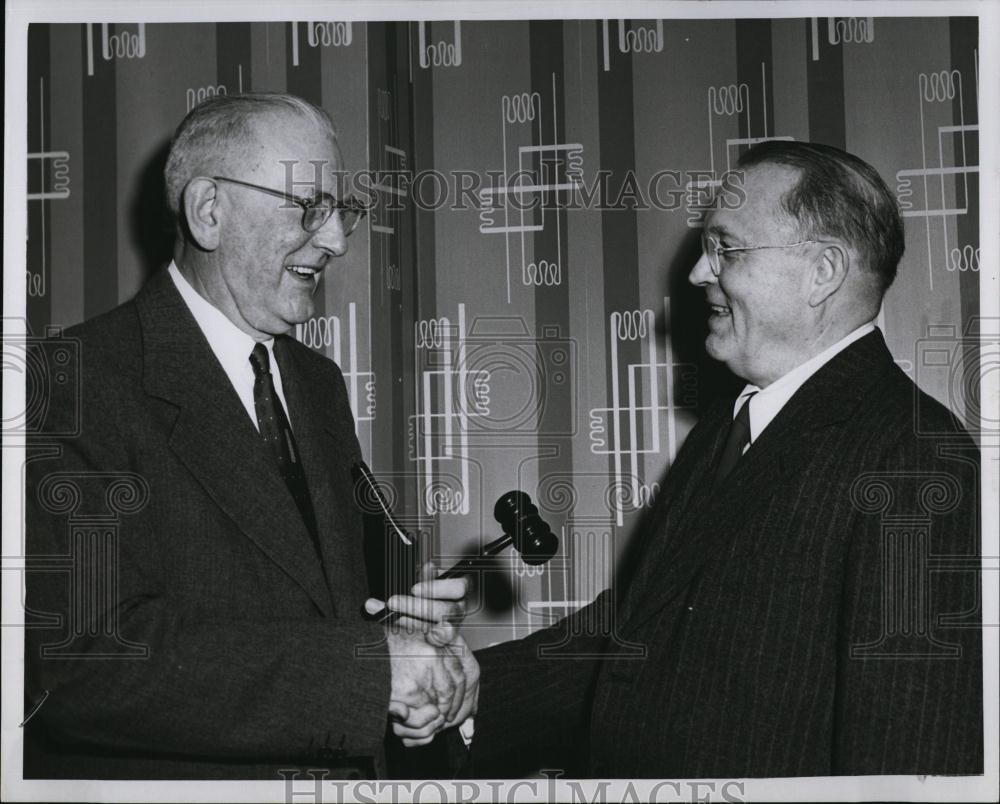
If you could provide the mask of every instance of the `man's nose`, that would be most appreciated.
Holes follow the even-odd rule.
[[[717,278],[712,271],[709,260],[707,255],[703,252],[689,274],[688,279],[691,284],[699,287],[703,287],[717,282]]]
[[[339,212],[334,212],[326,222],[313,234],[312,243],[317,247],[328,252],[334,256],[340,257],[345,255],[348,249],[347,238],[343,227],[343,223]]]

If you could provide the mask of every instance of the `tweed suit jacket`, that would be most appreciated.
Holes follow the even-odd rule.
[[[72,431],[71,418],[80,415],[79,435],[36,443],[26,474],[29,571],[27,579],[26,710],[39,705],[26,726],[25,774],[37,777],[114,778],[279,778],[277,769],[299,767],[371,767],[383,748],[390,684],[388,661],[357,657],[358,647],[383,642],[383,630],[359,616],[367,589],[350,468],[360,454],[342,376],[336,365],[286,336],[274,343],[291,420],[314,505],[322,557],[318,556],[295,503],[225,373],[165,270],[152,278],[134,300],[66,332],[80,346],[79,396],[71,389],[50,399],[47,431]]]
[[[557,768],[582,777],[770,777],[854,774],[980,774],[984,770],[979,579],[979,451],[945,408],[922,393],[896,365],[877,330],[843,350],[806,382],[762,433],[720,487],[713,475],[732,416],[732,399],[713,407],[693,429],[665,478],[632,581],[548,630],[479,652],[482,674],[471,773],[477,777],[516,776],[535,769]]]

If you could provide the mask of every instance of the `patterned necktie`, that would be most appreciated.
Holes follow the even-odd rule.
[[[270,450],[286,484],[301,514],[318,553],[320,553],[316,520],[297,446],[284,409],[277,395],[270,370],[268,349],[259,342],[254,347],[249,359],[255,373],[254,392],[254,404],[261,437]]]
[[[742,455],[746,446],[750,443],[750,401],[754,394],[750,394],[741,406],[732,423],[716,471],[716,484],[721,484],[735,466]]]

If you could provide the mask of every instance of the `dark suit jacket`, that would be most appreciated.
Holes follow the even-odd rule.
[[[983,767],[978,508],[980,503],[977,448],[944,408],[919,391],[894,363],[878,331],[850,345],[805,383],[760,436],[720,488],[713,488],[714,469],[732,417],[732,399],[711,409],[691,432],[667,475],[645,536],[636,573],[626,591],[602,594],[595,603],[554,627],[478,653],[483,671],[471,770],[474,776],[516,776],[534,768],[561,768],[571,775],[606,777],[766,777],[850,774],[981,774]],[[935,439],[920,433],[952,433]]]
[[[101,778],[276,778],[277,768],[366,765],[379,755],[386,725],[389,684],[388,661],[357,657],[358,647],[382,641],[382,627],[364,622],[359,613],[367,591],[350,467],[360,454],[342,377],[336,365],[286,336],[275,347],[293,427],[315,507],[322,553],[320,562],[299,512],[228,379],[166,272],[159,273],[132,301],[65,333],[80,344],[79,399],[68,387],[50,399],[46,431],[73,429],[72,417],[80,412],[79,436],[51,440],[56,452],[37,444],[27,470],[28,607],[26,651],[28,708],[45,699],[26,727],[25,770],[27,776]]]

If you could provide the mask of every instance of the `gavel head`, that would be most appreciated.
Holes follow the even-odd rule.
[[[511,537],[514,547],[521,555],[523,561],[530,565],[542,565],[554,556],[558,549],[558,538],[539,515],[538,510],[526,493],[518,489],[506,493],[497,500],[494,509],[494,517],[501,526],[505,534]]]

